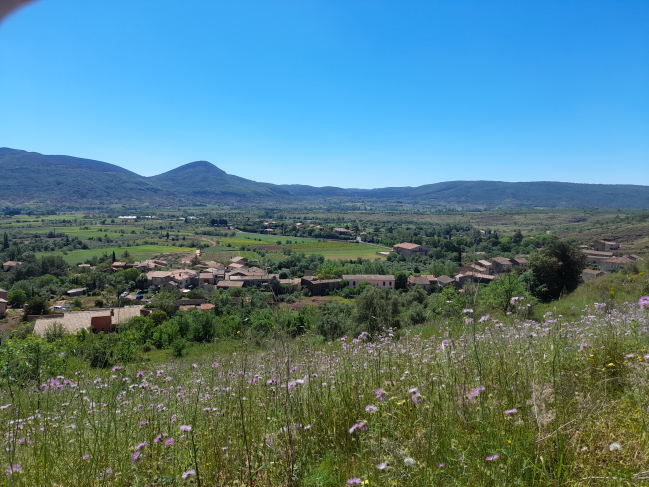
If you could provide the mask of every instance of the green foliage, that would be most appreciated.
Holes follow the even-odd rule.
[[[498,309],[504,312],[514,311],[516,307],[516,301],[513,301],[512,298],[519,297],[529,297],[526,287],[521,278],[516,271],[513,271],[492,282],[482,290],[482,296],[487,304],[493,308]]]
[[[394,328],[399,328],[400,324],[398,318],[400,309],[398,299],[395,293],[389,289],[377,289],[372,286],[368,286],[356,299],[356,308],[354,318],[355,322],[364,330],[373,335],[379,332],[383,329]]]
[[[153,320],[156,326],[160,326],[163,322],[167,320],[168,316],[167,315],[164,311],[160,310],[153,310],[148,317],[152,320]]]
[[[353,328],[352,318],[353,310],[351,305],[337,301],[325,301],[318,306],[318,318],[316,324],[316,328],[317,332],[328,340],[334,340],[348,334]]]
[[[178,299],[176,295],[169,291],[163,290],[151,299],[151,304],[155,307],[163,311],[169,316],[173,316],[176,310],[177,305],[176,304],[177,299]]]
[[[22,307],[27,300],[27,296],[25,292],[21,289],[16,289],[9,292],[7,298],[8,301],[11,307]]]
[[[41,296],[32,296],[24,306],[23,310],[25,316],[32,315],[37,315],[46,314],[48,310],[48,302],[46,298]]]
[[[562,241],[557,239],[549,243],[538,253],[531,256],[529,263],[534,277],[533,294],[545,302],[558,298],[563,294],[569,293],[575,290],[581,280],[581,274],[585,266],[585,256],[579,248],[576,242]]]
[[[43,338],[29,334],[23,339],[9,339],[0,350],[0,379],[9,386],[13,384],[20,386],[25,386],[29,384],[39,384],[46,378],[53,377],[60,373],[64,367],[63,349],[60,342],[49,342]]]

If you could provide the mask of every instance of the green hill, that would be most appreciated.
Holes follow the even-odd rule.
[[[629,185],[582,184],[546,181],[541,182],[455,181],[423,185],[418,187],[384,188],[367,190],[301,185],[278,185],[257,182],[228,174],[207,161],[192,162],[153,177],[144,177],[113,164],[68,156],[48,155],[0,147],[0,204],[8,205],[33,204],[96,206],[118,204],[162,206],[231,203],[250,205],[281,205],[322,201],[396,203],[409,203],[437,207],[452,206],[484,208],[649,208],[649,186]]]

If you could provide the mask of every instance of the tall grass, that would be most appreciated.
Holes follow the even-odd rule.
[[[631,304],[618,308],[584,308],[580,318],[570,321],[549,313],[542,322],[482,319],[468,310],[460,320],[445,322],[417,333],[400,331],[371,338],[367,335],[319,345],[310,336],[291,341],[277,334],[260,349],[251,350],[244,339],[231,354],[206,353],[201,357],[148,366],[136,365],[105,371],[82,369],[24,390],[2,386],[0,420],[3,441],[2,460],[9,485],[189,485],[340,486],[348,484],[415,486],[460,485],[602,485],[638,485],[648,462],[647,425],[649,418],[648,313]]]

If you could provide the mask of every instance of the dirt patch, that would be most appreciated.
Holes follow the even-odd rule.
[[[317,306],[321,303],[333,299],[328,297],[314,297],[301,300],[295,303],[291,304],[291,309],[297,311],[303,307],[308,306]]]

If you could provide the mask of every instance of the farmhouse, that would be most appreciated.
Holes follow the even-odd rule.
[[[514,264],[511,260],[504,257],[495,257],[490,259],[493,267],[493,272],[496,274],[509,273],[514,268]]]
[[[392,275],[343,275],[341,279],[346,280],[350,288],[357,288],[361,282],[369,282],[373,286],[377,288],[382,288],[395,289],[395,277]]]
[[[334,228],[333,231],[338,234],[341,235],[347,235],[352,233],[349,229],[341,228]]]
[[[4,271],[8,271],[14,268],[14,267],[22,264],[22,262],[14,261],[8,261],[2,264],[2,266]]]
[[[248,261],[248,259],[244,257],[236,256],[238,257],[233,257],[230,261],[231,263],[240,264],[246,264]]]
[[[617,243],[612,241],[600,240],[599,240],[594,243],[593,247],[595,251],[607,251],[618,250],[621,246]]]
[[[625,266],[635,261],[627,257],[614,257],[609,259],[603,260],[600,265],[600,266],[603,271],[616,272],[623,268]]]
[[[0,317],[4,317],[8,303],[7,298],[8,294],[6,290],[2,289],[0,289]]]
[[[598,251],[586,250],[581,251],[585,256],[585,260],[586,264],[591,265],[601,266],[601,263],[605,260],[609,259],[613,257],[613,253],[611,252]]]
[[[582,279],[585,281],[592,280],[602,276],[604,274],[603,271],[597,270],[588,269],[584,269],[582,272]]]
[[[414,276],[412,275],[408,277],[407,283],[409,288],[415,286],[420,286],[423,290],[428,291],[431,287],[431,283],[427,276],[424,275],[420,276]]]
[[[406,258],[410,258],[414,255],[428,256],[429,249],[420,245],[415,244],[411,243],[404,242],[393,246],[393,250]]]
[[[336,290],[340,288],[340,279],[335,279],[319,280],[314,277],[310,276],[306,276],[301,278],[301,286],[307,289],[309,293],[313,296],[321,296],[328,292]]]

